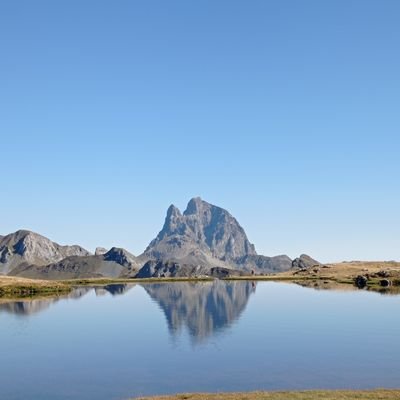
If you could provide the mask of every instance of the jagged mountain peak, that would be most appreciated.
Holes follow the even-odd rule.
[[[203,208],[217,207],[203,200],[199,197],[193,197],[188,203],[186,210],[184,211],[184,215],[188,215],[197,214],[201,212]]]
[[[152,258],[177,260],[191,263],[196,259],[200,262],[221,266],[221,262],[228,262],[247,255],[257,255],[254,245],[249,242],[244,230],[233,216],[227,211],[203,200],[199,197],[194,197],[189,202],[183,214],[173,205],[169,207],[163,228],[157,236],[146,249],[145,254]]]
[[[182,216],[181,212],[180,212],[179,208],[178,208],[173,204],[171,204],[168,209],[167,212],[167,219],[169,218]]]

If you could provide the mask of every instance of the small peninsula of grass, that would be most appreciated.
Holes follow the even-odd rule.
[[[287,392],[261,392],[239,393],[222,393],[212,394],[208,393],[190,394],[180,394],[169,396],[160,396],[141,398],[136,400],[318,400],[352,400],[356,399],[365,400],[396,400],[400,399],[400,390],[381,390],[361,391],[337,391],[333,390],[329,391],[309,391]]]

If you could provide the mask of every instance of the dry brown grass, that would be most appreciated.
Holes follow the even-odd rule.
[[[374,390],[372,391],[310,391],[288,392],[261,392],[239,393],[223,393],[211,394],[207,393],[191,394],[179,394],[171,396],[158,396],[139,399],[154,400],[314,400],[318,399],[329,400],[351,400],[355,399],[370,400],[400,400],[400,390]]]
[[[400,262],[368,262],[354,261],[352,262],[347,262],[332,264],[326,264],[325,268],[321,267],[316,273],[312,268],[304,272],[300,272],[295,270],[277,274],[273,276],[269,276],[270,279],[276,278],[285,279],[321,279],[332,280],[344,283],[349,283],[353,281],[355,277],[359,275],[374,274],[382,270],[389,271],[395,279],[400,279]]]
[[[9,296],[14,297],[23,296],[30,296],[39,294],[50,293],[63,293],[71,291],[71,286],[62,282],[54,281],[41,280],[22,278],[18,277],[0,276],[0,296],[3,297]]]

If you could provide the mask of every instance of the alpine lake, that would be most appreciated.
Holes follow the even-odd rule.
[[[265,390],[346,389],[397,388],[400,382],[400,323],[399,319],[400,295],[386,291],[378,292],[357,289],[349,285],[331,291],[284,282],[230,281],[216,280],[211,282],[181,282],[118,284],[99,287],[77,287],[68,295],[22,299],[0,299],[0,398],[10,400],[24,399],[61,400],[65,399],[92,400],[125,399],[148,395],[188,392],[216,392]]]

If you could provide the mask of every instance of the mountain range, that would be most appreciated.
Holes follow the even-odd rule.
[[[115,247],[109,250],[97,248],[94,255],[78,245],[62,246],[36,233],[26,230],[21,230],[5,236],[0,236],[0,274],[46,279],[65,279],[99,277],[153,277],[206,276],[225,277],[234,275],[275,273],[289,270],[293,266],[298,268],[319,263],[308,256],[303,255],[293,261],[286,255],[270,257],[258,255],[253,244],[248,239],[244,230],[235,218],[227,211],[197,197],[190,200],[185,211],[181,213],[179,209],[173,205],[168,208],[166,218],[162,229],[141,255],[136,257],[124,249]]]

